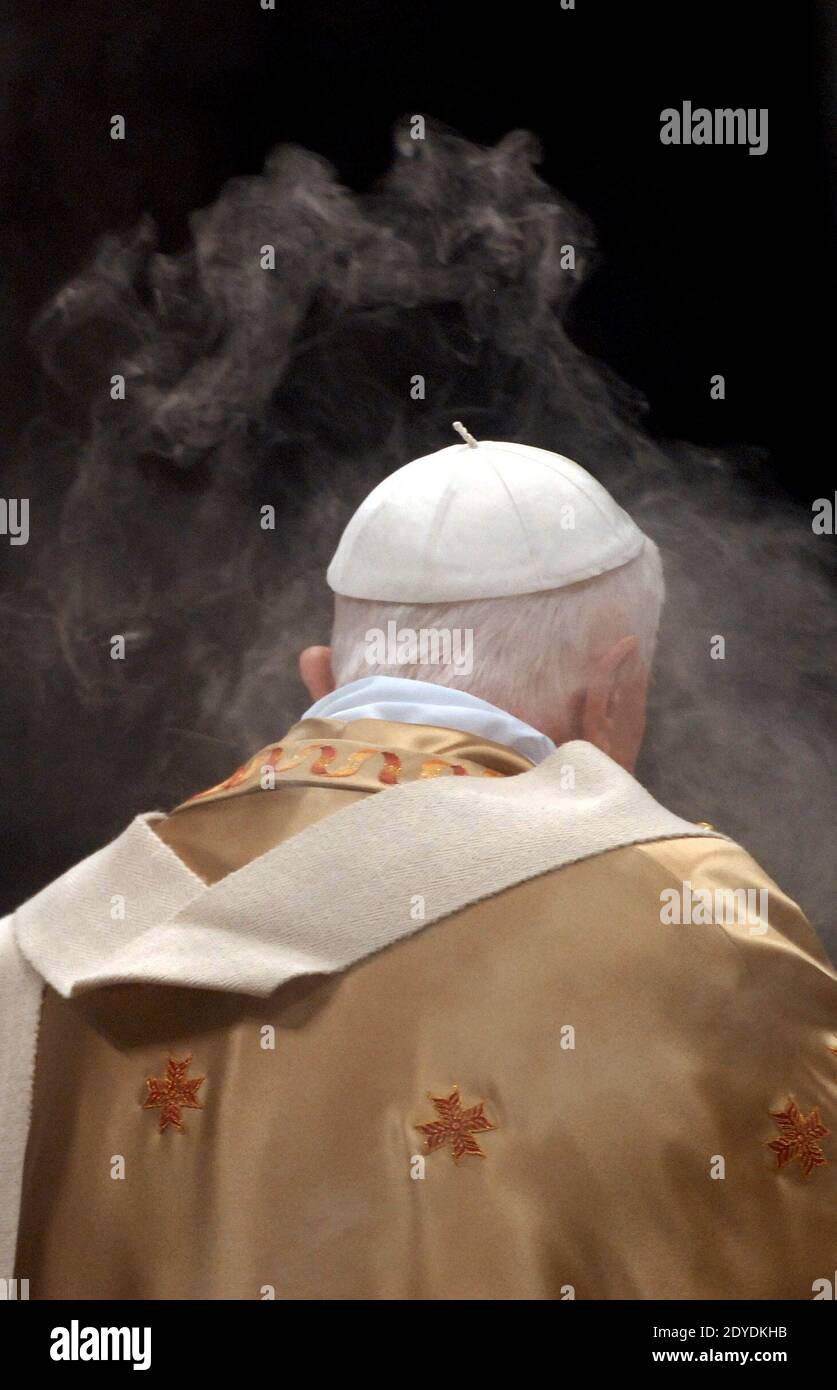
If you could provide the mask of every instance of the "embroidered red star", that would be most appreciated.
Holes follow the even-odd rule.
[[[491,1130],[497,1128],[483,1114],[484,1101],[468,1109],[462,1110],[458,1087],[456,1085],[448,1097],[436,1097],[428,1093],[428,1097],[433,1104],[440,1119],[414,1127],[426,1135],[425,1149],[429,1153],[449,1144],[452,1150],[454,1162],[464,1155],[486,1156],[473,1136],[475,1132]]]
[[[181,1110],[185,1108],[193,1109],[203,1108],[196,1094],[206,1077],[187,1078],[186,1074],[193,1058],[189,1056],[181,1062],[169,1057],[165,1078],[146,1078],[149,1095],[143,1103],[143,1108],[160,1108],[159,1131],[163,1132],[170,1124],[182,1130]]]
[[[815,1167],[829,1164],[820,1145],[816,1141],[829,1135],[830,1131],[823,1125],[817,1108],[813,1108],[808,1116],[803,1116],[793,1098],[789,1098],[787,1108],[783,1111],[770,1113],[777,1123],[782,1136],[769,1142],[767,1146],[777,1154],[777,1165],[779,1169],[797,1158],[807,1177]]]

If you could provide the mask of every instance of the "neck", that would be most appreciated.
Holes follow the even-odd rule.
[[[539,763],[555,750],[555,744],[547,736],[508,712],[469,693],[428,682],[381,675],[372,675],[339,687],[307,710],[303,718],[332,718],[347,722],[363,719],[375,719],[443,727],[474,734],[513,749],[534,763]]]

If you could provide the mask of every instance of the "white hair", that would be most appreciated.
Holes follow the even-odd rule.
[[[332,639],[334,675],[339,686],[375,673],[422,680],[471,692],[543,729],[554,723],[558,711],[568,710],[575,695],[584,689],[589,671],[603,640],[614,641],[627,634],[636,635],[643,664],[651,666],[664,594],[662,566],[657,546],[647,537],[641,553],[630,562],[595,578],[555,590],[517,596],[428,605],[398,604],[336,596]],[[428,635],[427,641],[402,644],[397,660],[391,646],[381,660],[383,645],[378,635],[394,631]],[[444,640],[450,634],[471,634],[473,657],[471,667],[450,655],[462,649],[462,637]]]

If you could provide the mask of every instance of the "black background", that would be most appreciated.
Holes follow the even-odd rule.
[[[775,476],[806,500],[834,479],[827,447],[815,440],[830,376],[830,349],[817,339],[828,331],[829,82],[830,40],[826,7],[710,0],[697,6],[578,0],[576,11],[562,11],[557,3],[504,7],[391,0],[337,6],[317,0],[261,12],[257,0],[154,0],[144,6],[101,0],[64,8],[21,0],[19,28],[5,59],[13,70],[5,129],[7,175],[2,249],[10,330],[2,385],[7,441],[33,409],[38,372],[26,348],[26,329],[38,305],[75,270],[102,232],[131,225],[150,210],[166,250],[183,244],[188,212],[211,201],[228,177],[259,170],[267,151],[279,141],[296,141],[334,161],[343,180],[362,190],[388,167],[393,122],[404,113],[426,112],[479,142],[493,142],[515,126],[533,130],[544,144],[543,176],[594,218],[603,261],[575,305],[574,333],[579,345],[612,365],[650,400],[652,428],[700,443],[768,445],[776,452]],[[741,148],[673,150],[652,139],[662,109],[687,98],[696,104],[771,108],[769,154],[751,158]],[[114,110],[127,116],[137,154],[129,174],[108,137],[107,121]],[[723,407],[708,399],[707,379],[720,370],[728,377]]]
[[[491,1329],[478,1303],[457,1303],[454,1315],[435,1305],[431,1330],[443,1329],[448,1335],[497,1340],[497,1318],[504,1318],[502,1337],[525,1337],[536,1354],[554,1358],[556,1332],[601,1370],[638,1369],[655,1382],[654,1353],[691,1351],[695,1358],[713,1351],[718,1358],[734,1352],[750,1354],[745,1369],[754,1367],[754,1356],[785,1356],[778,1368],[796,1379],[818,1369],[828,1352],[833,1313],[806,1302],[659,1300],[604,1302],[582,1298],[541,1305],[517,1302],[502,1309],[490,1304]],[[20,1301],[8,1306],[9,1341],[32,1368],[63,1382],[77,1378],[89,1384],[136,1375],[130,1362],[55,1362],[50,1357],[53,1328],[68,1328],[74,1318],[80,1326],[150,1328],[151,1364],[142,1378],[161,1376],[169,1383],[173,1371],[200,1377],[210,1372],[241,1377],[243,1345],[252,1362],[275,1359],[278,1338],[285,1333],[285,1314],[264,1304],[176,1302],[96,1302],[94,1313],[89,1303]],[[343,1313],[340,1305],[331,1305],[337,1335],[317,1353],[318,1365],[343,1372],[347,1365],[362,1364],[354,1347],[373,1334],[373,1324],[365,1325],[363,1308],[354,1303]],[[317,1337],[321,1329],[321,1305],[294,1303],[294,1316],[305,1337]],[[389,1304],[390,1327],[413,1339],[416,1334],[411,1314]],[[183,1320],[189,1321],[190,1337],[183,1338]]]

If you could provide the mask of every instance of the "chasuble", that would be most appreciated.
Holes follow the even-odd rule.
[[[536,768],[514,751],[458,731],[364,719],[350,724],[312,718],[170,814],[139,817],[118,839],[25,904],[0,930],[0,1275],[28,1279],[31,1299],[808,1299],[833,1270],[837,1238],[837,978],[803,914],[744,852],[717,830],[672,816],[601,752],[582,742],[565,744]],[[757,904],[739,920],[667,920],[661,904],[688,884],[691,901]]]

